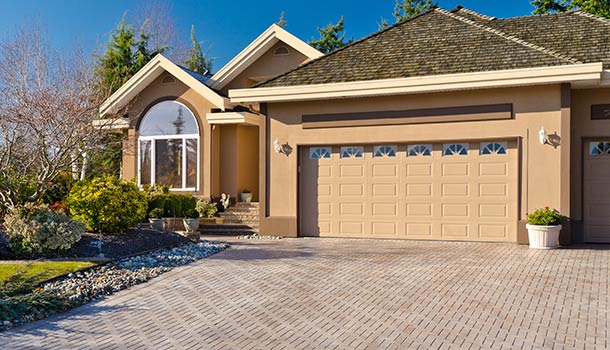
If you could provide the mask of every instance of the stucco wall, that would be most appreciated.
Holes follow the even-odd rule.
[[[538,140],[538,132],[543,125],[549,134],[563,136],[562,121],[567,119],[561,108],[562,88],[559,84],[548,86],[400,96],[287,103],[273,103],[266,106],[267,119],[264,126],[266,149],[261,154],[269,159],[267,181],[261,184],[261,189],[268,187],[268,200],[262,209],[261,233],[296,235],[298,199],[297,183],[298,151],[287,156],[273,152],[271,142],[276,139],[283,143],[287,142],[296,150],[298,146],[323,144],[402,143],[434,142],[504,138],[513,138],[520,141],[520,219],[524,219],[527,213],[546,204],[569,214],[569,205],[565,204],[565,194],[561,194],[561,188],[569,178],[561,173],[562,157],[570,154],[569,134],[567,144],[563,143],[555,148],[550,145],[541,145]],[[302,115],[316,114],[385,111],[495,104],[513,103],[514,119],[508,120],[381,126],[350,127],[319,129],[303,129],[301,125]],[[290,232],[277,232],[280,230],[290,230]]]

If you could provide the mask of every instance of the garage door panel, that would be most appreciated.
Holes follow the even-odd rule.
[[[322,160],[331,163],[330,169],[324,169],[331,189],[323,189],[319,185],[320,198],[303,188],[301,206],[306,206],[309,200],[330,203],[330,214],[327,206],[301,212],[315,222],[318,215],[324,223],[319,229],[321,236],[358,237],[369,237],[497,241],[516,241],[517,195],[516,142],[509,142],[504,155],[479,155],[479,143],[462,143],[469,151],[465,154],[458,152],[444,156],[444,144],[414,145],[419,150],[411,155],[408,151],[410,146],[405,144],[396,146],[394,156],[373,157],[373,150],[381,146],[361,146],[364,151],[361,158],[341,158],[338,153],[341,147],[334,145],[332,158]],[[302,166],[329,165],[321,162],[316,163],[304,158]],[[316,173],[305,169],[300,175]],[[300,182],[312,181],[304,179]]]
[[[583,182],[583,215],[585,234],[585,241],[595,243],[610,243],[610,138],[603,140],[588,140],[584,142],[583,169],[584,167]]]

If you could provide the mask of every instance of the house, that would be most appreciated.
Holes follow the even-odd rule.
[[[124,147],[123,178],[137,178],[140,184],[156,182],[172,185],[174,189],[206,196],[227,192],[234,196],[245,186],[253,190],[254,201],[260,201],[260,233],[290,236],[370,237],[527,243],[525,227],[527,213],[547,205],[566,215],[561,242],[610,242],[610,21],[577,11],[558,14],[498,19],[460,7],[450,11],[438,8],[378,32],[324,56],[275,24],[213,76],[201,76],[158,56],[104,103],[100,113],[110,118],[120,111],[128,112],[114,123],[129,135]]]

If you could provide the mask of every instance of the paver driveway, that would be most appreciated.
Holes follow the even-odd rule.
[[[287,239],[279,241],[238,242],[229,250],[166,274],[152,281],[56,317],[22,327],[0,334],[0,349],[67,349],[93,348],[108,349],[154,349],[169,348],[202,349],[547,349],[609,349],[610,251],[606,245],[547,251],[535,251],[523,246],[500,244],[368,240],[312,239]]]

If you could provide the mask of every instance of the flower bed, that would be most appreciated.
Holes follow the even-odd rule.
[[[54,314],[76,307],[137,284],[145,282],[175,267],[184,265],[211,255],[228,248],[229,244],[221,242],[200,241],[188,243],[178,247],[159,250],[109,263],[105,265],[74,273],[46,283],[37,288],[33,292],[21,295],[13,295],[0,299],[0,330],[4,330],[18,325],[45,318]]]

